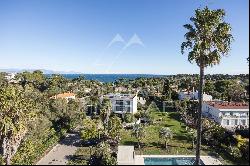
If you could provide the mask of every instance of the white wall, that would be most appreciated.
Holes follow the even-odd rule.
[[[137,94],[133,99],[133,104],[132,109],[133,111],[132,112],[134,115],[137,111]]]
[[[220,110],[217,109],[211,106],[206,103],[203,103],[202,108],[202,114],[207,117],[211,119],[220,124],[221,124],[221,119],[219,118],[220,116]]]

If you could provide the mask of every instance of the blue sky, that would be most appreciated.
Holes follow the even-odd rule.
[[[21,0],[0,0],[0,68],[30,68],[35,69],[40,68],[61,71],[74,71],[86,73],[136,73],[159,74],[198,73],[198,68],[195,64],[191,64],[187,61],[187,57],[181,54],[180,50],[180,46],[184,38],[185,30],[182,25],[190,22],[189,18],[194,15],[194,10],[200,7],[207,5],[213,9],[221,8],[225,9],[227,14],[225,20],[231,24],[235,40],[232,45],[232,49],[229,56],[222,59],[221,64],[212,68],[207,68],[206,73],[226,73],[230,74],[247,73],[249,67],[246,59],[249,55],[249,0],[132,0]],[[109,44],[118,33],[121,38],[108,47]],[[124,48],[135,33],[138,38],[131,41],[136,41]],[[137,44],[139,40],[143,44]]]

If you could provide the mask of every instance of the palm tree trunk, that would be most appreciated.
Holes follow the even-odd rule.
[[[202,62],[201,61],[200,70],[200,76],[199,93],[199,104],[198,111],[197,128],[197,138],[196,155],[196,159],[195,163],[196,165],[200,165],[200,157],[201,141],[201,137],[202,125],[201,121],[202,113],[202,108],[203,96],[203,92],[204,76],[204,67]]]
[[[192,141],[192,151],[194,148],[194,138]]]
[[[141,156],[141,151],[140,142],[138,139],[138,146],[140,153]]]
[[[167,146],[167,141],[165,141],[165,149],[169,148]]]

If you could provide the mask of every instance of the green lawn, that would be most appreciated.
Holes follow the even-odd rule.
[[[181,122],[176,119],[179,119],[179,114],[175,112],[162,113],[160,112],[154,112],[153,115],[155,120],[162,118],[162,121],[156,121],[156,123],[145,127],[146,132],[146,136],[145,137],[142,141],[143,147],[142,145],[142,150],[143,154],[172,154],[170,155],[177,154],[190,154],[188,155],[195,154],[193,149],[192,151],[192,141],[187,131],[185,130],[186,126]],[[173,139],[169,142],[168,148],[167,151],[164,147],[163,142],[164,141],[159,139],[159,131],[161,127],[168,127],[172,130],[174,135]],[[125,145],[137,145],[137,140],[133,137],[131,137],[131,130],[124,130],[122,135],[122,139],[120,144]],[[137,151],[138,153],[138,149],[136,149]]]

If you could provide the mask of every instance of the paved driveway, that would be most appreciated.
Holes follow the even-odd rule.
[[[74,154],[78,147],[80,147],[80,143],[81,139],[78,133],[71,133],[73,134],[68,134],[65,139],[64,139],[60,142],[45,156],[39,161],[38,161],[36,165],[66,165],[70,157],[70,156]]]

